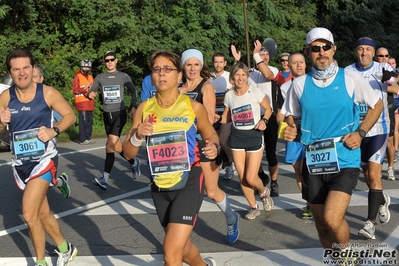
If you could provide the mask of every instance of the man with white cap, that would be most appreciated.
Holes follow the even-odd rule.
[[[308,202],[314,218],[320,241],[325,250],[323,255],[324,259],[328,258],[334,249],[340,248],[343,252],[349,249],[349,239],[350,233],[349,226],[345,218],[345,213],[349,204],[352,193],[356,186],[360,171],[360,148],[363,132],[368,132],[377,120],[381,113],[383,105],[382,101],[364,78],[357,73],[339,68],[333,63],[333,57],[337,48],[334,44],[333,34],[327,28],[315,28],[307,33],[305,53],[312,62],[312,69],[308,74],[295,78],[288,93],[281,112],[286,116],[286,121],[289,125],[285,131],[285,140],[292,141],[296,135],[296,128],[293,117],[301,117],[301,142],[306,145],[305,163],[303,169],[302,197]],[[364,103],[369,107],[362,124],[359,125],[358,103]]]
[[[368,212],[367,219],[363,228],[359,230],[358,234],[367,239],[375,239],[375,222],[377,215],[381,223],[387,223],[390,219],[390,213],[388,207],[390,203],[390,197],[383,193],[383,187],[381,177],[382,165],[384,160],[388,139],[390,123],[387,93],[398,93],[398,85],[392,86],[384,81],[383,72],[394,71],[388,63],[379,63],[373,60],[375,54],[376,44],[370,37],[362,37],[356,41],[354,48],[355,54],[358,58],[357,62],[344,68],[349,71],[359,73],[366,79],[382,101],[384,106],[383,111],[374,125],[368,132],[362,132],[361,155],[361,164],[367,184],[369,188],[368,199]],[[359,105],[360,109],[361,126],[364,122],[363,118],[367,109],[363,102]]]

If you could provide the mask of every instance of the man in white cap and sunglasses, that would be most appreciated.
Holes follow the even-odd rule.
[[[294,79],[281,111],[286,117],[286,121],[289,125],[285,131],[285,140],[292,141],[297,132],[293,117],[301,117],[301,142],[305,144],[305,161],[303,169],[302,197],[308,202],[314,218],[320,241],[324,249],[323,259],[336,258],[332,253],[338,249],[338,257],[349,259],[345,252],[350,248],[349,243],[350,230],[345,215],[352,193],[356,186],[360,171],[360,147],[363,133],[369,131],[380,116],[383,106],[382,101],[364,78],[356,72],[345,70],[336,66],[332,61],[337,48],[334,44],[333,34],[327,28],[315,28],[307,33],[305,53],[312,62],[312,70],[307,74]],[[369,107],[362,124],[360,122],[358,107],[358,103],[364,103]]]
[[[390,127],[390,118],[388,108],[388,93],[398,94],[398,84],[393,85],[391,81],[387,80],[387,76],[392,77],[396,75],[393,68],[387,63],[380,63],[373,60],[375,54],[376,44],[370,37],[362,37],[356,41],[354,48],[355,54],[358,59],[357,62],[345,68],[346,70],[359,73],[366,79],[382,101],[384,108],[377,121],[369,131],[362,132],[361,155],[361,164],[367,184],[369,188],[368,199],[368,210],[367,219],[363,227],[359,230],[358,235],[368,239],[375,239],[375,226],[377,218],[382,224],[387,223],[390,219],[390,213],[388,207],[390,203],[390,197],[383,193],[383,187],[381,177],[382,166],[385,155]],[[361,127],[364,123],[363,118],[367,108],[361,103],[360,108]],[[393,96],[390,104],[393,105]]]

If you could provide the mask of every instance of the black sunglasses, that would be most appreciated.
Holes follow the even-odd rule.
[[[391,56],[387,54],[385,55],[380,55],[382,54],[376,56],[381,57],[388,57]]]
[[[288,59],[281,59],[280,62],[288,62]]]
[[[323,45],[318,45],[310,46],[309,49],[313,52],[317,53],[320,52],[321,48],[322,49],[325,51],[331,50],[330,49],[334,46],[331,44],[327,44]]]
[[[110,62],[114,62],[116,58],[111,58],[113,59],[105,59],[103,60],[107,63]]]

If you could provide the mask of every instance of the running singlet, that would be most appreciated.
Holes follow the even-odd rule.
[[[357,63],[351,65],[346,67],[346,69],[351,71],[355,71],[361,74],[369,83],[372,88],[379,93],[379,97],[383,100],[383,110],[380,116],[377,121],[373,126],[367,133],[366,137],[371,137],[376,135],[385,134],[389,134],[389,128],[390,120],[388,111],[387,90],[388,85],[386,83],[382,83],[378,74],[382,74],[383,68],[389,71],[393,71],[392,67],[386,63],[380,63],[373,61],[371,66],[364,69],[359,67]],[[358,107],[360,114],[361,122],[366,114],[368,109],[367,105],[364,103],[359,103]]]
[[[48,106],[44,99],[43,88],[43,83],[37,83],[36,92],[34,99],[31,102],[25,103],[20,102],[16,95],[15,88],[14,86],[10,87],[10,100],[8,106],[11,113],[11,122],[9,123],[10,137],[10,144],[12,155],[12,161],[14,166],[18,166],[32,162],[37,162],[47,158],[52,158],[57,155],[56,144],[56,138],[54,138],[45,144],[37,138],[38,129],[42,126],[49,128],[52,128],[53,111]]]
[[[199,102],[199,103],[203,104],[203,100],[202,89],[203,84],[208,80],[204,79],[197,85],[197,86],[194,90],[184,93],[187,95],[192,99],[195,101]]]
[[[344,70],[340,68],[337,75],[331,84],[322,88],[318,87],[314,82],[311,74],[307,74],[302,95],[299,100],[302,108],[301,138],[301,142],[307,145],[312,144],[319,140],[330,139],[336,141],[345,135],[356,130],[359,124],[359,113],[354,102],[354,94],[349,95],[346,86],[344,75]],[[352,150],[346,147],[341,141],[335,143],[338,156],[339,168],[358,167],[360,163],[359,158],[359,149]],[[330,99],[339,99],[339,101],[333,101]]]
[[[190,97],[184,94],[180,94],[179,97],[173,105],[166,109],[159,107],[156,97],[152,97],[147,100],[143,109],[142,120],[152,122],[154,126],[154,131],[152,136],[146,138],[147,144],[147,150],[152,176],[156,185],[160,188],[169,188],[174,186],[184,178],[187,178],[191,165],[199,161],[199,153],[195,151],[197,148],[196,136],[197,128],[196,129],[197,120],[191,105]]]

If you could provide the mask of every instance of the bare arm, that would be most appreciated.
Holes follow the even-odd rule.
[[[207,112],[210,123],[213,124],[216,111],[216,98],[214,86],[209,82],[205,82],[203,86],[202,85],[203,104]]]
[[[45,85],[43,85],[44,98],[48,106],[55,111],[61,115],[62,119],[57,122],[54,126],[59,128],[60,132],[65,131],[76,122],[76,117],[72,109],[72,108],[59,91],[53,87]],[[45,142],[57,135],[55,131],[51,128],[40,127],[38,134],[38,138]]]
[[[11,115],[10,111],[7,106],[9,106],[8,105],[10,98],[9,90],[8,89],[4,91],[3,91],[0,96],[0,132],[1,132],[5,129],[7,125],[10,121],[11,119]]]
[[[142,142],[146,136],[150,136],[153,132],[153,124],[147,120],[143,122],[142,119],[142,114],[145,103],[146,102],[142,102],[137,108],[136,112],[134,113],[133,122],[128,134],[125,139],[123,143],[123,154],[127,160],[131,159],[135,157],[139,151],[140,146],[138,142],[135,146],[131,141],[132,136],[133,140],[137,140],[139,142]]]
[[[383,109],[383,103],[381,99],[380,98],[376,104],[375,104],[374,108],[368,108],[368,110],[364,119],[362,123],[360,124],[359,129],[363,130],[367,133],[373,126],[376,122],[380,116]],[[359,132],[356,131],[348,134],[343,137],[342,140],[349,148],[354,149],[360,147],[362,139]]]
[[[206,145],[202,150],[209,159],[214,159],[219,155],[217,145],[220,147],[219,138],[215,130],[212,125],[209,121],[206,110],[203,105],[197,102],[192,101],[192,106],[198,120],[197,129],[201,135],[202,139],[204,139]]]
[[[254,44],[255,46],[253,53],[254,60],[256,61],[257,67],[259,71],[263,74],[263,76],[269,80],[274,80],[275,78],[274,74],[270,69],[267,64],[268,62],[261,61],[259,54],[259,52],[262,46],[262,43],[258,40],[256,40]]]

